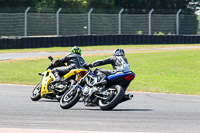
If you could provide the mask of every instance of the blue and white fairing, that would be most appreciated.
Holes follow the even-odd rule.
[[[135,77],[135,73],[131,71],[127,71],[129,72],[121,72],[118,74],[111,75],[107,77],[107,81],[114,84],[118,84],[124,86],[129,84]]]

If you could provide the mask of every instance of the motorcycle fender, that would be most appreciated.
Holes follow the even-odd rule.
[[[87,72],[86,71],[88,70],[84,69],[72,69],[70,72],[63,76],[63,77],[67,79],[68,78],[74,75],[83,71]]]
[[[42,81],[41,92],[41,97],[44,97],[45,94],[49,94],[54,92],[53,91],[49,91],[48,88],[48,86],[53,79],[54,76],[53,75],[51,70],[47,70],[44,74]]]

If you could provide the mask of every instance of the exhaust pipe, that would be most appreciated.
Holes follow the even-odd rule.
[[[130,94],[127,94],[123,97],[121,102],[128,101],[126,100],[131,100],[133,98],[133,94],[129,93]]]

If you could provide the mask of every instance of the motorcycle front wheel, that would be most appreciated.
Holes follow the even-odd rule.
[[[105,93],[109,94],[105,96],[105,99],[100,99],[99,101],[99,105],[102,110],[111,110],[117,106],[120,102],[122,99],[124,95],[124,90],[121,86],[117,85],[115,85],[113,86],[107,90],[106,90],[107,92]]]
[[[72,90],[74,91],[69,91],[72,89],[68,89],[63,95],[60,100],[60,107],[63,109],[68,109],[72,107],[79,101],[80,97],[80,91],[79,91],[76,89]]]
[[[33,101],[37,101],[41,99],[41,83],[39,83],[33,90],[32,92],[31,99]]]
[[[72,79],[70,79],[68,83],[68,87],[67,87],[66,91],[71,88],[75,83],[76,85],[76,81]],[[59,103],[60,101],[60,100],[62,96],[63,95],[56,95],[56,98]]]

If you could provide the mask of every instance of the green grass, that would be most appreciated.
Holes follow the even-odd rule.
[[[104,50],[112,50],[118,48],[128,49],[132,49],[149,48],[159,48],[170,47],[187,46],[199,46],[199,44],[189,44],[191,45],[178,44],[174,45],[176,44],[169,45],[169,44],[167,45],[118,45],[102,46],[93,46],[87,47],[89,46],[83,46],[81,47],[82,51],[87,51]],[[24,49],[10,49],[0,50],[0,53],[14,53],[12,52],[16,53],[29,52],[63,52],[67,51],[68,52],[70,51],[72,47],[52,47],[50,48],[40,48]]]
[[[183,51],[170,51],[166,52],[144,53],[136,53],[126,54],[126,58],[127,57],[131,65],[131,69],[135,72],[136,76],[130,85],[129,89],[137,91],[155,92],[168,93],[191,94],[200,95],[200,68],[199,70],[200,62],[200,50],[185,50]],[[50,62],[50,61],[46,59],[39,59],[37,60],[27,60],[4,62],[0,62],[0,72],[1,74],[0,79],[0,83],[8,83],[25,84],[29,84],[36,85],[42,78],[36,74],[39,72],[44,72]],[[109,56],[105,55],[101,56],[90,56],[84,57],[87,63],[94,61],[98,59],[103,59]],[[106,65],[101,68],[112,69],[111,65]]]
[[[135,60],[130,60],[132,65],[132,69],[136,72],[137,75],[133,86],[135,90],[150,91],[155,92],[174,93],[191,94],[195,94],[200,95],[200,87],[199,89],[200,84],[199,79],[200,81],[200,76],[199,78],[200,72],[199,68],[200,62],[199,58],[200,56],[200,51],[198,50],[194,50],[190,51],[180,51],[168,52],[150,53],[146,53],[134,54],[133,58],[135,58]],[[131,55],[129,55],[128,58],[131,58]]]

